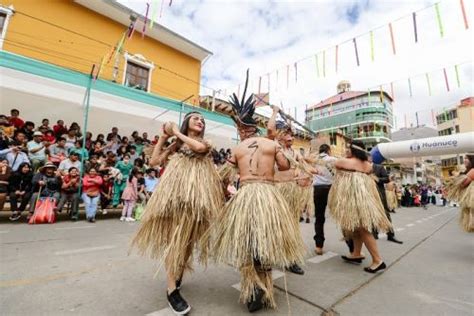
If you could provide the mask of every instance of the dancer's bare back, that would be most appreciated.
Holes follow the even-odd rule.
[[[231,161],[236,163],[239,170],[240,178],[242,182],[255,180],[274,181],[275,165],[276,164],[279,170],[287,170],[290,168],[290,164],[281,151],[281,147],[275,142],[263,137],[254,137],[243,140],[233,151],[233,155]]]

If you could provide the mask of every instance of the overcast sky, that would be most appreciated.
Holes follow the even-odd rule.
[[[204,85],[230,93],[237,92],[239,82],[243,91],[245,71],[249,67],[251,74],[251,91],[257,93],[259,78],[262,75],[261,92],[268,91],[268,72],[270,76],[270,98],[272,103],[281,104],[293,114],[296,106],[298,121],[304,121],[304,108],[336,94],[336,85],[341,80],[350,80],[353,90],[379,89],[378,85],[388,83],[382,88],[390,93],[390,82],[394,82],[395,108],[397,129],[405,125],[405,114],[409,125],[415,122],[415,112],[419,113],[420,123],[432,124],[431,109],[438,111],[456,104],[461,99],[473,95],[473,76],[472,57],[473,51],[474,1],[464,0],[469,29],[465,28],[459,0],[444,0],[439,3],[439,10],[443,26],[444,37],[440,36],[435,7],[419,11],[417,15],[418,43],[414,41],[412,13],[434,4],[433,0],[311,1],[278,1],[174,0],[171,7],[167,6],[170,1],[166,0],[159,23],[212,51],[213,55],[203,66],[202,81]],[[144,14],[146,0],[119,0],[138,12]],[[392,22],[396,51],[393,55],[388,22]],[[457,86],[454,65],[460,63],[459,71],[461,87]],[[371,61],[370,30],[373,30],[374,61]],[[357,66],[353,41],[356,36],[360,66]],[[447,93],[443,71],[446,66],[450,89]],[[338,45],[338,73],[335,72],[335,45]],[[429,72],[432,93],[430,97],[425,72]],[[315,57],[317,52],[321,77],[317,76]],[[409,94],[407,77],[411,77],[413,98]],[[290,66],[290,85],[286,85],[287,65]],[[326,77],[322,75],[324,49]],[[207,88],[201,88],[201,94],[213,94]],[[294,63],[301,60],[297,65],[297,81]],[[228,99],[222,92],[221,97]]]

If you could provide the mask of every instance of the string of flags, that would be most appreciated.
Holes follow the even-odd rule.
[[[388,28],[387,37],[388,35],[392,54],[397,56],[397,51],[396,22],[408,17],[413,25],[413,33],[414,43],[420,43],[419,31],[420,27],[418,18],[421,12],[427,12],[431,14],[437,26],[440,38],[444,38],[446,34],[443,22],[443,17],[441,9],[440,2],[438,2],[429,6],[406,15],[389,23],[384,26],[378,27],[358,36],[352,38],[330,47],[321,50],[311,55],[286,65],[286,88],[290,89],[290,78],[294,77],[295,85],[299,80],[299,63],[313,59],[315,64],[315,74],[317,78],[325,78],[327,74],[326,59],[327,52],[334,51],[334,58],[331,58],[334,63],[334,68],[331,67],[337,74],[340,69],[341,55],[341,46],[351,43],[353,47],[354,66],[360,67],[362,64],[359,43],[363,36],[369,35],[369,47],[370,61],[374,63],[376,55],[375,44],[376,39],[374,31],[385,28]],[[280,67],[267,73],[254,77],[259,83],[263,77],[268,77],[268,92],[272,89],[270,82],[270,77],[276,76],[276,80],[271,80],[274,85],[274,89],[278,91],[278,79],[279,71],[284,67]],[[458,5],[460,14],[465,30],[469,29],[469,21],[463,0],[458,1],[444,1],[450,5]],[[236,91],[233,87],[225,90]]]

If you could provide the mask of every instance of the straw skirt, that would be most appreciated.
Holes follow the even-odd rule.
[[[387,204],[389,208],[390,211],[395,210],[398,206],[398,201],[397,196],[395,191],[391,190],[385,190],[387,200]]]
[[[446,187],[447,192],[447,196],[449,200],[453,200],[459,202],[461,210],[460,218],[459,222],[462,229],[467,232],[474,232],[474,181],[470,183],[468,187],[462,187],[462,183],[464,182],[467,177],[466,175],[461,175],[452,180]]]

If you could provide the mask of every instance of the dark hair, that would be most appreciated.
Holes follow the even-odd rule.
[[[42,123],[44,123],[46,121],[50,122],[49,121],[49,119],[45,118],[43,120],[42,118]]]
[[[68,174],[69,173],[73,170],[77,170],[78,172],[78,168],[74,167],[70,167],[68,170]]]
[[[131,154],[125,153],[122,157],[123,160],[126,156],[127,157],[130,159],[131,158],[130,155]]]
[[[17,170],[17,172],[21,173],[24,166],[28,166],[30,170],[29,172],[31,173],[32,172],[31,167],[31,166],[28,162],[24,162],[20,164]]]
[[[474,168],[474,155],[468,154],[467,154],[465,158],[468,159],[470,165],[469,166],[466,170],[466,173],[470,171],[470,170]]]
[[[319,151],[320,155],[322,153],[327,153],[325,154],[329,153],[330,149],[331,150],[330,146],[326,144],[322,144],[321,146],[320,144]]]
[[[351,143],[349,149],[350,147],[351,155],[354,157],[362,161],[368,161],[368,156],[365,150],[365,146],[361,141],[353,140]],[[354,148],[356,146],[360,148],[362,149]]]
[[[96,139],[99,140],[99,138],[105,138],[104,134],[98,134]]]
[[[186,114],[183,120],[182,124],[180,128],[180,132],[184,135],[188,136],[189,122],[192,115],[195,114],[202,115],[200,112],[196,111],[191,111]],[[200,137],[203,138],[205,133],[205,127],[206,125],[204,121],[204,126],[201,132]],[[178,148],[180,148],[181,147],[183,143],[182,141],[178,139],[177,142]]]
[[[156,170],[152,168],[150,168],[146,170],[146,174],[151,174],[151,172],[155,172],[156,174]]]
[[[143,167],[144,163],[143,159],[139,158],[136,158],[134,162],[134,165],[141,168]]]
[[[135,167],[135,169],[134,167],[130,173],[128,180],[130,182],[132,181],[133,177],[136,177],[139,171],[139,169]]]
[[[34,122],[28,121],[25,122],[25,127],[28,126],[30,126],[35,127],[35,126]]]
[[[57,141],[59,142],[62,141],[67,141],[66,138],[62,137],[59,137]]]
[[[19,110],[15,109],[11,109],[10,113],[17,112],[19,114],[20,113]]]

